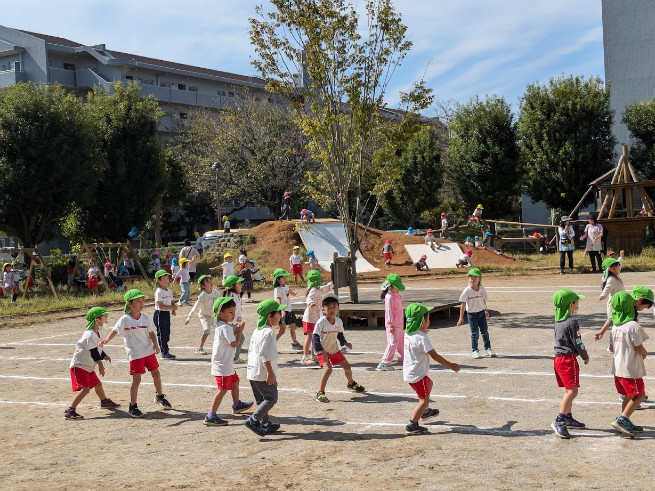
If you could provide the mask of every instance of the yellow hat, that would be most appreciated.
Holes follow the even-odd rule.
[[[295,246],[294,245],[293,250],[300,249],[300,247],[299,246]]]
[[[229,252],[224,254],[224,259],[227,259],[228,257],[232,257],[232,256]]]
[[[190,260],[186,258],[181,258],[179,261],[179,265],[182,266],[186,263],[189,262],[190,262]]]
[[[483,204],[478,204],[477,207],[479,209],[484,209],[482,205]]]

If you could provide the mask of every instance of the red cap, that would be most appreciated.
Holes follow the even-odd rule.
[[[433,229],[427,229],[427,233],[432,233],[433,231]]]
[[[442,211],[441,216],[446,216],[446,214],[447,213],[443,212]]]
[[[466,250],[465,254],[469,256],[472,256],[472,250],[468,249],[469,250]]]
[[[427,259],[427,257],[424,253],[421,257],[421,259]]]

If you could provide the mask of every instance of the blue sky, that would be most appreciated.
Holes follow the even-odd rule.
[[[562,75],[603,76],[601,0],[395,0],[395,6],[401,12],[414,48],[392,81],[387,98],[391,106],[396,105],[398,91],[408,89],[413,81],[425,76],[437,99],[464,102],[476,94],[482,97],[493,94],[505,97],[508,102],[516,104],[527,84]],[[254,15],[255,6],[266,2],[249,0],[232,1],[218,0],[152,1],[116,0],[105,2],[94,0],[70,0],[66,2],[0,0],[0,24],[7,26],[68,38],[86,44],[104,43],[111,49],[247,75],[257,75],[249,62],[253,54],[248,35],[248,18]]]

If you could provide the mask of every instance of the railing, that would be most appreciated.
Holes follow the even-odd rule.
[[[5,71],[0,71],[0,87],[6,87],[10,85],[13,85],[17,83],[25,81],[25,73],[21,71],[9,70]]]
[[[66,87],[76,87],[76,71],[50,67],[48,70],[48,83],[58,83]]]

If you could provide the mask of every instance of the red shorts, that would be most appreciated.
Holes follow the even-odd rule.
[[[130,361],[130,374],[142,374],[146,372],[146,368],[150,371],[158,370],[159,366],[155,353],[151,354],[151,355],[138,359]]]
[[[295,275],[302,275],[303,271],[302,264],[295,264],[293,265],[292,266],[292,274]]]
[[[312,334],[315,326],[315,323],[308,323],[303,321],[303,334],[305,335]]]
[[[383,253],[383,254],[385,258],[385,259],[390,260],[392,259],[392,254],[390,253]]]
[[[100,383],[100,381],[95,372],[88,372],[82,368],[76,367],[72,367],[70,371],[72,386],[72,390],[76,392],[81,390],[87,386],[90,390]]]
[[[98,280],[98,278],[94,276],[95,277],[90,277],[88,280],[88,286],[90,289],[97,288],[99,283]]]
[[[616,387],[619,394],[623,395],[630,398],[635,396],[639,394],[645,394],[645,388],[643,379],[641,378],[633,379],[635,378],[627,378],[619,377],[615,376],[614,378]]]
[[[338,351],[337,353],[332,354],[328,354],[328,359],[332,365],[337,365],[346,360],[346,359],[342,352]],[[321,367],[323,366],[324,360],[323,353],[317,355],[318,360]]]
[[[236,383],[237,385],[240,380],[236,372],[232,375],[228,376],[216,376],[216,380],[218,388],[218,390],[231,390]]]
[[[419,399],[429,398],[430,392],[431,379],[427,375],[416,383],[410,383],[410,385],[417,395]]]
[[[559,387],[563,387],[567,389],[579,387],[579,366],[576,355],[570,354],[568,355],[556,356],[554,359],[554,368],[557,382]]]

